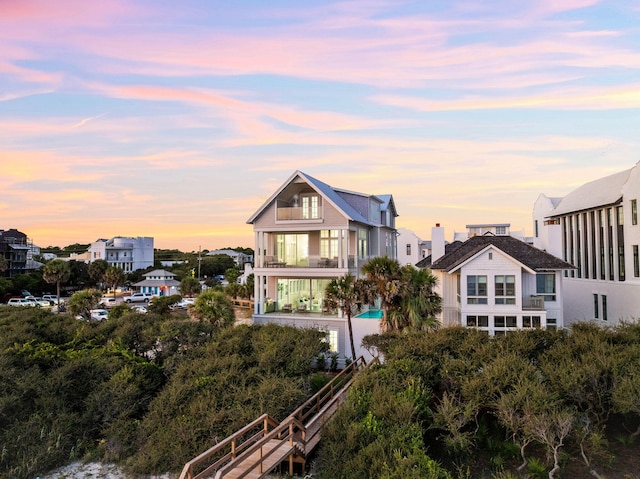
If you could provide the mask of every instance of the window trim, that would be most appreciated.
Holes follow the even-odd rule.
[[[494,275],[494,281],[495,305],[516,305],[516,276],[504,274],[505,275]],[[510,283],[509,279],[513,279]]]
[[[466,275],[466,284],[467,288],[466,292],[467,298],[467,304],[480,304],[484,305],[488,304],[488,279],[487,275]],[[484,285],[484,291],[481,290],[481,285]],[[470,285],[474,286],[471,292],[470,290]],[[479,280],[484,279],[484,282]]]

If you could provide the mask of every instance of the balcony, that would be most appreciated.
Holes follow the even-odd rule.
[[[522,311],[545,311],[545,303],[544,296],[540,295],[530,295],[532,296],[523,297],[522,302]]]
[[[312,256],[293,261],[275,256],[265,256],[264,261],[264,268],[326,268],[333,269],[341,267],[337,257],[331,258],[326,258],[318,256]],[[347,259],[348,268],[355,268],[356,262],[356,257],[350,254]]]
[[[318,220],[322,220],[322,209],[318,208],[314,209],[310,208],[296,207],[276,207],[276,221],[297,221]]]

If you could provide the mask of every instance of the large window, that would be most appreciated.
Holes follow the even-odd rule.
[[[544,296],[544,301],[556,301],[556,292],[555,273],[537,273],[536,278],[537,294]]]
[[[602,300],[602,319],[605,321],[609,320],[608,319],[608,311],[607,298],[606,294],[601,296]]]
[[[523,328],[540,328],[541,326],[541,317],[539,316],[523,316]]]
[[[359,259],[366,259],[368,256],[368,234],[367,230],[363,229],[358,229],[358,255]]]
[[[494,327],[499,328],[505,328],[503,327],[512,328],[517,328],[517,320],[516,316],[494,316]]]
[[[339,351],[338,346],[338,330],[333,329],[329,329],[327,333],[326,340],[328,342],[329,346],[329,350],[334,353],[336,353]]]
[[[487,275],[468,275],[467,278],[467,304],[487,304]]]
[[[479,316],[473,315],[469,315],[466,317],[467,321],[467,326],[470,327],[488,327],[488,316],[481,315]]]
[[[616,207],[617,219],[617,239],[618,261],[618,281],[625,281],[626,275],[625,269],[624,240],[623,242],[624,235],[624,231],[623,220],[624,216],[622,207]]]
[[[597,319],[599,318],[599,298],[598,294],[593,293],[593,302],[594,314],[594,318]]]
[[[319,219],[319,196],[315,195],[303,195],[301,199],[302,203],[302,219]]]
[[[338,257],[339,234],[339,230],[322,230],[320,234],[320,256],[324,258],[331,258]]]
[[[640,266],[639,249],[638,245],[633,245],[633,261],[634,273],[634,277],[640,277]]]
[[[495,275],[495,304],[506,304],[511,305],[515,304],[515,275]]]
[[[276,238],[277,258],[278,262],[285,263],[285,265],[302,266],[308,266],[308,234],[278,234]]]
[[[637,201],[638,200],[635,199],[631,200],[631,213],[632,225],[637,225],[638,223],[637,205]]]
[[[323,307],[324,293],[330,280],[324,279],[280,278],[277,281],[277,297],[278,309],[283,309],[286,305],[289,310],[304,309],[302,310],[319,312],[323,311]]]

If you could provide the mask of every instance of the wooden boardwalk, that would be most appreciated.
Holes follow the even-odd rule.
[[[179,479],[239,479],[243,478],[254,479],[262,478],[282,463],[287,462],[289,467],[289,475],[293,474],[294,463],[305,464],[306,459],[320,441],[323,427],[344,400],[357,372],[368,365],[361,356],[344,369],[317,393],[284,420],[279,423],[267,415],[263,415],[211,448],[185,464]]]

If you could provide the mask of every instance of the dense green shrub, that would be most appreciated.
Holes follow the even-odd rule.
[[[320,331],[274,326],[244,326],[219,329],[210,323],[154,314],[127,314],[101,322],[80,321],[69,315],[58,315],[43,311],[0,308],[0,382],[0,477],[30,478],[75,459],[87,458],[124,464],[135,473],[179,471],[186,461],[265,412],[281,420],[310,395],[309,373],[312,359],[327,347]]]
[[[385,359],[384,364],[367,370],[359,376],[344,406],[328,425],[317,458],[321,477],[409,477],[422,461],[412,462],[418,451],[429,464],[441,464],[436,473],[446,477],[443,467],[458,477],[491,477],[493,468],[498,477],[521,476],[529,468],[553,477],[570,458],[586,478],[594,468],[610,467],[613,455],[606,437],[607,430],[620,430],[623,422],[632,437],[640,433],[640,325],[627,323],[616,329],[604,329],[591,324],[579,323],[569,331],[514,331],[504,336],[491,338],[479,331],[463,328],[446,328],[433,332],[393,332],[366,337],[364,343],[369,349],[379,351]],[[405,446],[401,448],[394,440],[404,436]],[[404,461],[396,461],[396,451]]]

